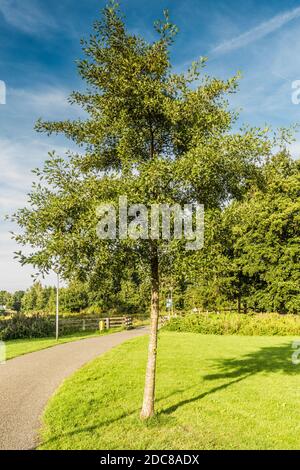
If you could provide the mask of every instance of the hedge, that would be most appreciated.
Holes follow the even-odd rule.
[[[173,318],[163,327],[167,331],[190,332],[204,334],[222,335],[267,336],[272,336],[276,335],[285,336],[293,336],[300,335],[300,316],[296,315],[262,314],[242,314],[227,313],[223,314],[190,314],[183,316],[178,316]]]
[[[24,315],[15,315],[9,319],[2,319],[0,322],[0,340],[6,341],[7,340],[19,339],[48,337],[54,335],[54,329],[53,322],[50,321],[49,318],[45,318],[37,315],[36,316],[28,317]]]

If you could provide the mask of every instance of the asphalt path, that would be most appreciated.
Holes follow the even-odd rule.
[[[85,364],[127,340],[147,334],[147,328],[140,328],[98,337],[85,339],[56,346],[12,359],[0,366],[0,450],[24,450],[35,449],[38,444],[38,434],[41,424],[41,417],[48,401],[55,391],[65,379]]]

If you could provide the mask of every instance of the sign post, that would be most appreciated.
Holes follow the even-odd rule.
[[[168,298],[167,297],[166,304],[166,308],[168,312],[169,310],[169,314],[173,314],[173,301],[172,296]]]

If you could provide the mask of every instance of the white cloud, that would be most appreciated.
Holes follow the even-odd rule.
[[[0,277],[0,290],[5,290],[13,292],[17,290],[22,290],[26,289],[32,285],[33,281],[32,275],[37,273],[31,266],[21,266],[17,259],[14,258],[14,253],[20,250],[20,248],[12,238],[8,230],[11,230],[11,227],[7,226],[7,230],[0,234],[0,258],[1,262]],[[42,283],[48,285],[56,285],[56,277],[54,273],[51,273],[43,279],[41,278]]]
[[[58,120],[84,118],[86,114],[81,107],[69,103],[68,98],[71,92],[70,90],[55,85],[45,86],[41,85],[31,89],[12,88],[8,87],[7,94],[7,103],[3,111],[3,116],[6,116],[3,120],[3,125],[7,127],[7,123],[13,121],[14,125],[20,125],[24,133],[24,125],[28,120],[32,130],[37,119],[41,117],[46,120]],[[2,124],[0,115],[0,123]]]
[[[54,87],[50,87],[38,88],[26,90],[22,89],[8,89],[8,100],[10,96],[16,105],[19,104],[26,110],[29,108],[40,113],[46,113],[57,114],[57,112],[66,110],[73,113],[79,109],[75,105],[71,106],[68,101],[69,91],[58,87]]]
[[[50,151],[55,150],[57,154],[63,156],[70,149],[76,149],[75,145],[62,137],[49,137],[32,132],[32,128],[37,118],[41,116],[45,119],[74,119],[85,116],[80,107],[70,105],[67,100],[70,91],[65,88],[52,85],[42,85],[30,89],[8,88],[8,95],[7,104],[1,108],[0,119],[1,134],[0,141],[0,271],[0,289],[14,290],[28,287],[32,282],[31,274],[35,271],[30,267],[22,267],[14,258],[14,252],[21,248],[11,238],[10,231],[17,230],[12,223],[4,220],[4,216],[13,213],[17,209],[25,206],[34,176],[31,171],[34,168],[42,166]],[[53,284],[53,276],[44,281]]]
[[[298,141],[296,141],[289,145],[289,150],[293,158],[298,159],[300,159],[300,142]]]
[[[248,31],[240,35],[222,43],[216,47],[211,51],[210,55],[219,55],[234,50],[238,49],[256,41],[279,29],[294,19],[300,17],[300,7],[296,8],[281,14],[275,16],[269,20],[262,23]]]
[[[43,161],[47,158],[48,152],[55,148],[58,154],[63,155],[67,151],[66,147],[54,145],[50,143],[45,143],[38,139],[17,139],[13,140],[0,138],[0,213],[9,211],[10,212],[16,208],[22,206],[26,201],[26,194],[30,189],[34,176],[31,171],[34,168],[41,165]]]
[[[49,152],[55,149],[59,155],[63,155],[70,149],[75,149],[74,144],[61,137],[47,137],[31,131],[37,118],[41,116],[46,119],[67,118],[76,118],[83,115],[81,109],[68,103],[67,98],[69,94],[68,90],[53,86],[26,90],[20,89],[9,89],[8,98],[8,104],[2,108],[4,112],[0,120],[1,127],[9,130],[13,128],[13,132],[3,132],[10,137],[0,137],[0,218],[3,213],[11,212],[17,207],[23,206],[26,200],[26,195],[30,189],[33,178],[32,169],[41,166],[47,157]],[[29,130],[24,131],[25,123]],[[27,124],[28,116],[30,120]]]
[[[27,195],[34,177],[30,170],[37,166],[41,166],[43,160],[47,157],[47,153],[55,147],[59,155],[63,155],[66,151],[65,147],[52,145],[51,142],[45,143],[38,139],[21,139],[17,137],[14,139],[0,139],[0,267],[0,289],[11,290],[23,289],[30,286],[32,282],[31,274],[35,272],[32,267],[22,267],[14,258],[14,252],[21,248],[11,238],[10,231],[18,230],[14,224],[4,219],[5,215],[12,214],[16,209],[26,205]],[[49,277],[45,282],[53,284],[54,277]]]
[[[4,17],[7,23],[24,32],[32,34],[36,34],[56,27],[56,23],[53,17],[45,14],[37,4],[35,0],[1,0],[0,7],[0,11]]]

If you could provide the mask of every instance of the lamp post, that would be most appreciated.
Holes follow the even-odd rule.
[[[59,296],[60,280],[59,271],[57,271],[57,280],[56,297],[56,341],[58,341],[59,335]]]

